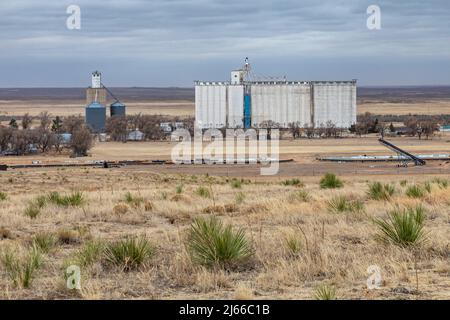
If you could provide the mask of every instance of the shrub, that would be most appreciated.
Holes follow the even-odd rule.
[[[13,236],[10,230],[3,227],[0,227],[0,240],[7,239],[12,239],[13,237]]]
[[[369,198],[373,200],[384,200],[386,201],[390,199],[395,192],[395,187],[389,184],[383,184],[379,182],[374,182],[370,184],[369,185],[369,189],[367,193]]]
[[[182,185],[178,185],[176,188],[176,194],[182,194],[183,192],[184,186]]]
[[[430,182],[426,182],[423,186],[424,190],[429,193],[433,192],[432,191],[432,186]]]
[[[425,188],[419,185],[412,185],[407,188],[406,195],[411,198],[422,198],[424,197],[426,192]]]
[[[81,237],[78,231],[67,229],[62,229],[58,231],[57,238],[59,243],[68,245],[71,244],[75,244],[81,242]]]
[[[210,198],[211,196],[210,192],[207,188],[203,187],[199,187],[196,192],[200,197],[206,198]]]
[[[403,188],[404,187],[408,184],[408,181],[406,180],[402,180],[401,182],[400,180],[400,184]]]
[[[362,212],[364,209],[364,204],[361,200],[357,199],[350,199],[344,196],[336,196],[329,200],[328,203],[328,207],[330,212],[337,213],[349,212],[353,213],[358,212]]]
[[[316,287],[314,296],[316,300],[336,300],[337,298],[336,294],[336,290],[334,286],[324,284],[317,287]]]
[[[293,256],[297,256],[300,252],[302,247],[300,239],[296,236],[292,235],[286,237],[285,242],[289,254]]]
[[[34,204],[32,203],[30,203],[26,208],[24,212],[24,214],[32,219],[35,219],[40,213],[40,208]]]
[[[282,185],[287,186],[291,186],[304,187],[304,183],[300,180],[296,178],[292,179],[286,180],[282,182]]]
[[[67,195],[61,195],[57,192],[53,192],[49,194],[48,199],[49,202],[61,207],[77,207],[83,205],[85,201],[84,198],[83,194],[81,192],[77,192]]]
[[[128,192],[127,191],[124,198],[126,203],[136,208],[140,207],[143,202],[144,202],[144,198],[140,196],[134,196],[132,193]]]
[[[56,238],[53,234],[44,232],[43,233],[39,233],[34,236],[32,242],[33,246],[34,246],[40,249],[42,253],[47,253],[55,247],[57,243],[57,239]]]
[[[47,202],[47,197],[42,195],[34,199],[33,203],[40,209],[42,209],[46,206]]]
[[[434,178],[432,182],[436,184],[441,188],[443,189],[448,188],[449,184],[449,181],[445,179],[439,178]]]
[[[235,189],[241,189],[242,187],[242,181],[235,179],[233,179],[230,183],[231,187]]]
[[[294,201],[307,202],[311,200],[311,197],[308,191],[304,190],[299,190],[289,195],[289,199],[290,201]]]
[[[117,203],[113,208],[113,213],[116,215],[123,215],[127,213],[129,209],[130,209],[128,205],[124,203]]]
[[[245,200],[245,193],[241,192],[237,192],[235,196],[235,200],[236,204],[242,204]]]
[[[196,218],[191,226],[188,243],[188,248],[193,262],[210,267],[219,267],[228,268],[244,262],[250,258],[254,252],[252,246],[246,238],[244,231],[241,229],[234,231],[230,225],[224,227],[223,223],[214,216],[208,219]]]
[[[76,254],[76,264],[83,268],[90,266],[101,259],[102,255],[104,254],[105,246],[104,242],[100,240],[94,240],[86,243]]]
[[[153,210],[153,203],[149,201],[146,201],[144,205],[145,212],[146,210],[147,212]]]
[[[387,219],[376,219],[374,221],[378,228],[379,232],[376,237],[379,241],[396,245],[402,247],[408,247],[420,245],[425,240],[426,236],[424,231],[425,211],[421,205],[414,208],[408,208],[401,210],[398,208],[390,212]]]
[[[4,201],[7,200],[8,197],[6,193],[4,192],[0,192],[0,201]]]
[[[131,237],[120,241],[108,244],[105,249],[105,258],[107,263],[119,267],[124,271],[129,271],[143,266],[155,253],[155,249],[146,238],[140,237],[139,238]]]
[[[5,270],[9,277],[13,282],[14,286],[18,287],[29,288],[31,285],[36,272],[42,263],[42,257],[41,252],[36,246],[32,246],[29,250],[25,255],[20,252],[11,248],[6,249],[1,256],[1,260]]]
[[[336,175],[331,173],[327,173],[320,181],[320,188],[323,189],[334,189],[341,188],[343,187],[343,183]]]

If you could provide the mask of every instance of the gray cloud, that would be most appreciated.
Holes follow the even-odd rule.
[[[0,79],[0,86],[75,86],[84,85],[91,69],[99,68],[109,76],[111,85],[191,85],[192,80],[201,78],[217,80],[228,78],[228,69],[238,67],[244,56],[250,56],[260,74],[286,74],[292,79],[339,78],[359,78],[363,84],[427,84],[450,83],[450,5],[447,0],[418,1],[326,0],[319,1],[269,0],[238,1],[234,0],[69,0],[18,0],[0,3],[0,69],[4,71]],[[78,4],[82,11],[82,30],[70,31],[65,28],[66,9],[69,4]],[[382,10],[382,31],[369,31],[366,27],[366,9],[371,4],[378,4]]]

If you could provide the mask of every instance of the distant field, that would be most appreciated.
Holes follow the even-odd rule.
[[[450,87],[412,87],[410,88],[358,88],[358,113],[362,114],[366,112],[383,115],[388,114],[398,115],[417,114],[450,114]],[[85,100],[85,91],[81,87],[71,89],[0,89],[0,116],[11,116],[18,117],[28,112],[32,115],[37,115],[43,111],[47,111],[54,115],[65,116],[75,114],[84,114]],[[173,116],[193,116],[195,107],[194,102],[194,90],[190,88],[113,88],[114,93],[128,106],[128,114],[136,114],[140,113],[151,115],[159,114]]]
[[[85,101],[28,101],[14,100],[10,101],[0,100],[0,115],[7,116],[18,117],[28,113],[33,116],[37,116],[41,112],[46,111],[54,115],[64,116],[75,115],[84,115],[85,111]],[[127,106],[127,113],[131,115],[140,113],[144,115],[164,115],[186,117],[194,114],[194,104],[191,102],[183,100],[172,101],[166,100],[164,101],[158,101],[124,102]]]

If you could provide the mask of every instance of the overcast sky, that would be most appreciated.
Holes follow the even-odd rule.
[[[358,78],[360,85],[427,85],[450,84],[450,2],[446,0],[268,0],[12,0],[1,0],[0,8],[0,87],[83,87],[89,85],[91,71],[98,69],[104,74],[104,83],[110,86],[192,86],[194,80],[228,80],[230,70],[240,67],[245,57],[249,56],[255,75],[266,76],[286,76],[291,80],[347,80]],[[68,30],[66,9],[71,3],[81,7],[81,30]],[[381,30],[369,30],[366,25],[368,6],[374,4],[381,8]]]

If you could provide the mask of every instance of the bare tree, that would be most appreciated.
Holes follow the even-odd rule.
[[[126,142],[127,140],[128,126],[128,122],[126,117],[120,116],[122,117],[114,117],[108,118],[107,122],[106,123],[106,131],[110,136],[113,141],[117,141]]]
[[[91,134],[89,129],[84,125],[73,131],[70,143],[70,148],[72,149],[74,157],[75,156],[87,156],[87,152],[92,148],[93,144],[93,138]]]
[[[305,124],[304,126],[304,130],[306,135],[308,139],[312,139],[314,137],[315,133],[315,128],[314,124],[310,125]]]
[[[11,141],[11,149],[19,155],[23,155],[27,153],[29,150],[30,145],[32,142],[32,136],[30,130],[26,129],[28,130],[14,130],[12,134]]]
[[[72,115],[72,116],[65,117],[63,121],[63,125],[62,129],[64,133],[65,132],[73,134],[76,130],[81,128],[83,127],[85,123],[83,118],[80,116],[76,116]]]
[[[420,138],[421,140],[422,135],[425,135],[426,139],[428,140],[430,136],[433,136],[438,129],[438,125],[437,121],[433,120],[425,120],[427,121],[423,121],[419,122],[418,129],[419,140]]]
[[[22,128],[25,130],[30,128],[32,121],[32,117],[28,114],[30,113],[26,113],[22,118],[21,124],[22,122]]]
[[[40,128],[33,131],[33,132],[36,136],[36,142],[38,147],[42,153],[48,152],[51,148],[55,145],[56,137],[55,133],[46,128],[40,127]]]
[[[40,122],[40,128],[47,129],[48,129],[51,123],[51,116],[46,110],[45,112],[41,112],[38,117],[38,118]]]
[[[9,127],[1,126],[0,124],[0,151],[6,151],[8,148],[12,139],[13,131],[14,130]]]
[[[421,135],[421,133],[418,132],[419,124],[417,119],[415,116],[411,116],[404,121],[404,125],[408,128],[410,136],[415,136],[419,133],[419,135]],[[419,136],[419,138],[420,140],[421,136]]]
[[[293,137],[293,139],[300,138],[301,136],[301,127],[299,122],[288,123],[289,129]]]

